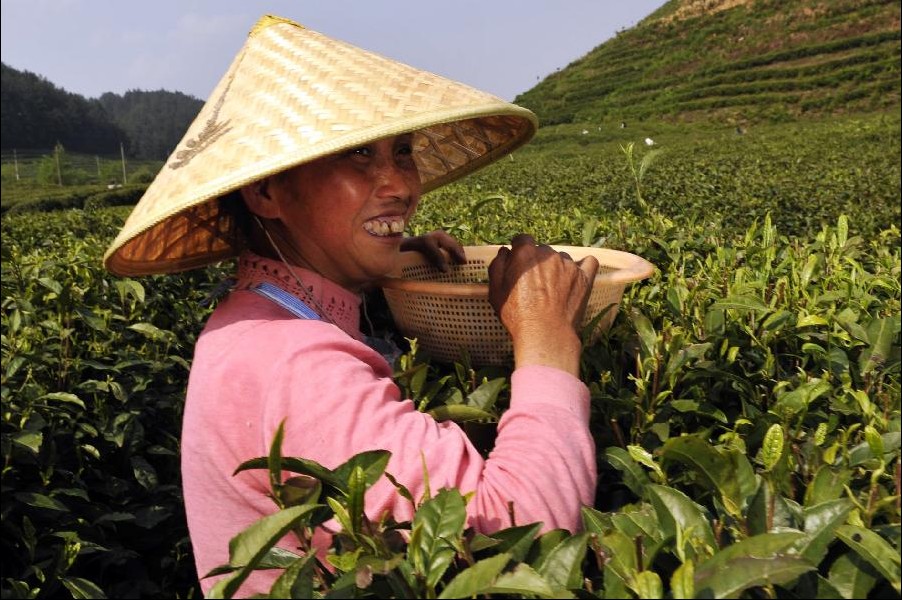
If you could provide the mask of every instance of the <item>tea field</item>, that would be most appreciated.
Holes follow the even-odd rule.
[[[600,477],[595,505],[583,509],[585,532],[537,534],[537,526],[521,522],[488,538],[464,529],[464,498],[452,490],[434,490],[433,498],[410,498],[420,507],[412,524],[369,523],[359,509],[367,481],[382,476],[387,456],[373,451],[331,471],[297,457],[280,457],[277,438],[270,457],[248,457],[242,468],[268,468],[280,482],[284,471],[314,476],[322,483],[305,496],[274,486],[274,515],[234,542],[229,578],[216,591],[228,597],[255,566],[288,567],[272,597],[332,597],[827,598],[899,597],[900,540],[900,118],[886,114],[758,126],[740,131],[710,125],[585,123],[544,127],[530,145],[482,172],[424,197],[411,234],[444,227],[467,244],[503,243],[522,230],[547,243],[606,246],[639,254],[658,267],[652,278],[628,287],[613,327],[582,355],[582,378],[590,388]],[[181,500],[178,441],[184,390],[195,341],[211,308],[210,298],[231,267],[226,264],[187,274],[124,279],[103,272],[100,257],[128,214],[128,207],[91,207],[2,215],[2,598],[199,597]],[[482,442],[509,400],[509,370],[433,361],[413,344],[396,365],[396,381],[421,409],[443,418],[479,417],[465,426]],[[344,526],[328,568],[271,548],[283,531],[308,529],[334,514]],[[378,293],[371,294],[371,315],[378,326],[391,326]],[[397,530],[412,534],[398,545]]]

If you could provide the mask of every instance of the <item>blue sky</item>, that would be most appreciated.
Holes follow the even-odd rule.
[[[107,91],[121,94],[131,89],[179,91],[205,100],[245,40],[247,32],[261,15],[268,13],[290,18],[325,34],[473,86],[509,100],[537,84],[538,80],[574,61],[624,28],[629,29],[664,4],[665,0],[465,0],[436,2],[431,0],[272,0],[265,2],[246,0],[0,0],[0,54],[5,65],[40,75],[65,90],[94,98]]]

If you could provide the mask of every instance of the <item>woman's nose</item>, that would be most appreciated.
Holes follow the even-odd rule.
[[[399,164],[394,160],[390,158],[386,158],[378,161],[375,166],[375,174],[377,189],[380,195],[389,196],[396,196],[400,198],[409,198],[414,192],[413,187],[413,178],[417,177],[417,173],[411,173],[409,169]]]

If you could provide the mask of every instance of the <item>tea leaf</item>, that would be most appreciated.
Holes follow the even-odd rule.
[[[411,546],[408,551],[418,557],[414,564],[419,564],[429,586],[434,588],[450,564],[455,554],[454,542],[463,534],[466,517],[466,508],[464,499],[458,490],[451,489],[443,489],[434,497],[423,503],[419,508],[413,520],[413,527],[421,530],[421,536],[416,546]]]
[[[902,587],[902,573],[900,573],[900,557],[898,551],[891,546],[882,536],[866,528],[850,525],[841,525],[837,531],[837,537],[875,568],[880,573],[887,578],[892,586],[898,593]]]
[[[510,556],[503,553],[479,561],[456,575],[442,591],[438,598],[442,599],[463,598],[470,598],[487,592],[492,586],[501,572],[510,560]]]
[[[515,594],[529,597],[536,596],[543,598],[558,598],[567,599],[575,597],[568,590],[560,588],[555,589],[547,580],[525,563],[521,563],[516,566],[513,571],[500,574],[492,585],[484,592],[487,596],[491,594]],[[443,597],[453,597],[451,596],[439,596]]]

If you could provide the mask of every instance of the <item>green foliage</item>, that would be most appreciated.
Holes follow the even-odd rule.
[[[180,92],[131,90],[121,96],[107,92],[98,99],[88,99],[61,89],[38,75],[17,70],[2,63],[2,102],[0,106],[0,126],[3,150],[49,148],[59,143],[74,152],[110,155],[119,152],[121,143],[130,157],[145,160],[165,160],[198,113],[203,102]],[[48,176],[56,174],[54,166],[48,169]]]
[[[495,595],[558,597],[728,597],[787,596],[880,597],[898,593],[900,420],[900,231],[880,213],[898,188],[898,167],[885,139],[899,122],[857,120],[812,130],[792,148],[793,128],[776,129],[733,145],[706,131],[689,130],[681,148],[673,131],[655,132],[657,154],[625,137],[597,147],[574,145],[546,130],[534,148],[425,199],[414,229],[446,228],[467,241],[501,241],[525,227],[544,241],[615,246],[643,255],[659,267],[653,278],[628,288],[611,330],[583,354],[582,375],[592,394],[592,428],[598,450],[599,488],[595,505],[584,509],[586,533],[570,535],[523,524],[485,537],[460,526],[464,499],[447,490],[412,499],[418,512],[412,523],[367,522],[361,510],[367,487],[382,475],[388,457],[378,452],[357,456],[334,471],[276,450],[236,467],[269,469],[276,504],[273,515],[236,539],[219,593],[229,595],[254,566],[278,565],[286,570],[272,592],[281,598],[319,594],[393,597]],[[7,597],[106,596],[184,597],[198,593],[180,496],[177,438],[191,349],[209,309],[201,305],[227,267],[180,275],[121,281],[100,269],[100,256],[127,214],[118,207],[3,216],[2,527],[3,594]],[[509,369],[474,366],[465,354],[454,365],[433,361],[412,343],[396,364],[395,380],[421,411],[460,422],[485,454],[492,449],[495,424],[509,402]],[[334,515],[342,526],[327,566],[305,550],[311,528]],[[870,210],[845,217],[842,202],[813,192],[860,186]],[[301,553],[293,556],[271,548],[288,530],[301,535]],[[788,177],[780,168],[817,153],[823,160]],[[780,203],[756,203],[757,192],[769,186]],[[806,218],[827,206],[838,215],[830,220]],[[855,151],[828,142],[838,135]]]
[[[718,10],[697,10],[702,4],[672,0],[634,27],[618,34],[516,98],[516,102],[536,111],[543,124],[656,119],[740,124],[783,121],[804,117],[899,109],[901,87],[900,81],[898,5],[892,2],[854,0],[778,2],[760,0],[740,3]]]
[[[362,510],[367,488],[385,473],[385,452],[360,454],[333,471],[302,457],[282,457],[278,435],[267,457],[250,457],[237,469],[268,469],[275,504],[273,514],[236,537],[217,594],[231,595],[254,567],[284,568],[272,596],[450,597],[473,596],[580,597],[898,597],[900,586],[900,347],[899,118],[890,116],[752,129],[744,135],[696,127],[650,126],[651,149],[628,130],[587,142],[576,126],[544,129],[534,145],[465,181],[440,189],[423,200],[414,231],[444,228],[468,243],[502,242],[523,229],[543,241],[619,248],[642,255],[658,267],[652,278],[628,287],[611,330],[583,353],[581,378],[590,389],[600,479],[595,505],[584,509],[585,532],[572,535],[523,523],[487,536],[464,527],[465,499],[450,489],[415,497],[397,487],[418,509],[411,523],[369,522]],[[203,304],[230,265],[165,277],[118,279],[102,271],[99,258],[127,215],[121,207],[2,215],[2,537],[3,597],[185,597],[199,594],[179,495],[178,442],[183,397],[192,347],[210,308]],[[433,361],[412,341],[395,365],[395,381],[422,412],[460,422],[485,454],[492,449],[495,424],[510,402],[509,369],[479,367],[464,355],[452,365]],[[342,528],[326,557],[310,552],[310,529],[334,516]],[[287,532],[297,551],[273,548]],[[373,307],[373,322],[389,325],[384,309]]]
[[[206,313],[196,305],[210,284],[204,272],[174,278],[118,279],[102,271],[100,255],[123,221],[124,211],[109,209],[92,213],[78,211],[3,217],[2,454],[3,597],[101,597],[97,589],[111,597],[186,597],[196,585],[180,490],[178,444],[183,392],[193,345]]]
[[[0,98],[0,130],[3,149],[50,148],[59,143],[72,150],[83,152],[111,152],[117,150],[125,135],[121,128],[111,122],[100,105],[79,95],[66,92],[38,75],[25,71],[20,71],[0,63]]]

